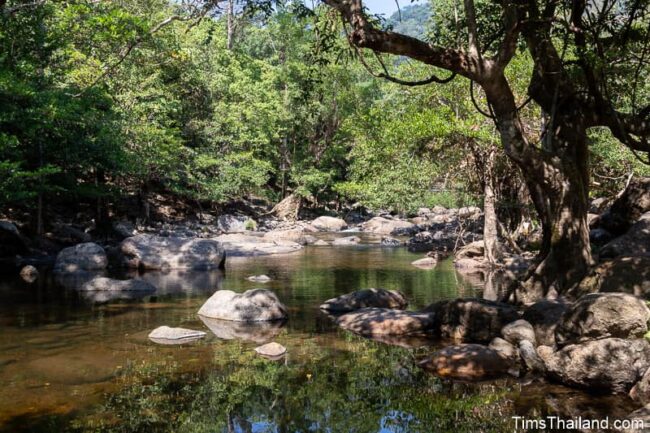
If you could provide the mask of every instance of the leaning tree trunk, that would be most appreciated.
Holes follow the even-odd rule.
[[[541,149],[543,156],[542,161],[536,161],[535,167],[523,167],[524,173],[535,206],[542,224],[543,236],[541,248],[535,264],[531,269],[527,278],[515,292],[515,301],[519,303],[531,303],[543,298],[551,299],[568,295],[588,273],[592,260],[587,219],[588,205],[588,185],[589,179],[586,131],[574,117],[556,123],[553,134],[549,134]]]

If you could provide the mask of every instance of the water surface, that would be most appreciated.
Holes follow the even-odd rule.
[[[376,432],[514,431],[510,415],[538,416],[543,414],[624,416],[636,407],[624,397],[599,397],[526,378],[474,384],[452,383],[430,376],[417,367],[416,360],[433,351],[437,343],[399,339],[371,341],[340,330],[317,307],[323,300],[354,290],[373,287],[402,290],[414,310],[440,299],[483,294],[475,279],[467,280],[456,273],[448,261],[431,270],[414,269],[409,263],[421,256],[400,248],[363,247],[311,247],[287,256],[229,259],[225,272],[151,272],[130,277],[144,278],[158,287],[157,293],[138,298],[76,292],[69,281],[57,281],[46,275],[31,285],[15,280],[0,283],[0,431],[13,432]],[[251,332],[234,329],[235,339],[226,340],[215,336],[195,314],[204,301],[218,288],[240,292],[255,287],[270,288],[290,308],[290,318],[286,324]],[[148,332],[162,324],[208,331],[208,339],[184,346],[158,346],[147,339]],[[255,355],[253,349],[261,342],[271,339],[288,347],[288,355],[281,361],[270,361]],[[264,285],[247,281],[246,276],[265,273],[274,280]]]

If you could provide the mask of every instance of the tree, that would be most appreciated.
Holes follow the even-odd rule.
[[[349,42],[355,47],[409,58],[466,77],[483,90],[488,103],[486,114],[496,122],[504,152],[520,167],[543,228],[543,241],[537,262],[524,283],[514,296],[517,302],[531,302],[540,298],[564,295],[586,275],[592,262],[587,221],[589,177],[589,143],[586,132],[592,127],[606,127],[624,145],[642,155],[650,153],[650,112],[646,79],[649,69],[646,52],[650,37],[648,23],[650,4],[642,1],[620,2],[612,0],[589,3],[585,0],[574,0],[564,3],[551,0],[524,2],[501,0],[493,4],[481,4],[471,0],[464,0],[464,11],[455,22],[458,31],[456,40],[428,42],[383,29],[368,15],[361,0],[322,0],[326,4],[339,12],[346,24]],[[528,86],[528,97],[544,112],[544,129],[537,140],[528,134],[520,118],[520,106],[505,72],[521,45],[532,57],[533,65]],[[447,82],[434,75],[423,82]],[[478,19],[489,24],[478,27]]]

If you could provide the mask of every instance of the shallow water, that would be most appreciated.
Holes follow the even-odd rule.
[[[340,330],[317,307],[325,299],[369,286],[402,290],[415,310],[439,299],[482,295],[474,280],[466,280],[455,272],[450,262],[443,262],[431,271],[414,268],[409,263],[422,256],[404,250],[372,246],[351,247],[311,247],[287,256],[229,259],[225,272],[151,272],[134,277],[147,279],[159,288],[155,294],[136,299],[108,299],[106,293],[82,296],[72,288],[73,283],[45,276],[32,285],[15,280],[0,283],[0,431],[17,432],[107,431],[112,432],[355,432],[514,431],[513,413],[533,417],[546,414],[622,417],[636,408],[633,403],[624,397],[599,397],[529,379],[467,384],[446,382],[422,372],[415,361],[433,350],[435,342],[407,340],[371,341]],[[229,328],[230,341],[216,337],[196,315],[198,308],[217,288],[241,291],[261,286],[275,291],[291,312],[287,324],[255,331]],[[147,339],[148,332],[161,325],[178,326],[208,331],[207,339],[183,346],[158,346]],[[288,347],[288,354],[282,361],[270,361],[256,356],[252,349],[270,338]],[[268,284],[248,282],[246,276],[265,273],[274,279]],[[227,336],[213,327],[221,337]]]

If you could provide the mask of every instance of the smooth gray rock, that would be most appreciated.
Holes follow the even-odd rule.
[[[222,267],[225,259],[225,250],[219,242],[211,239],[172,237],[164,237],[142,234],[125,239],[120,246],[120,250],[123,256],[125,265],[130,268],[139,269],[165,270],[180,269],[209,270]]]
[[[495,337],[490,343],[488,347],[496,351],[506,358],[513,360],[519,360],[519,349],[507,341],[499,337]]]
[[[519,352],[522,360],[527,369],[534,372],[544,373],[546,369],[544,362],[538,355],[534,346],[532,342],[528,340],[521,340],[519,343]]]
[[[343,219],[327,216],[321,216],[312,221],[311,224],[313,227],[320,231],[334,232],[343,230],[347,227],[347,223]]]
[[[248,282],[249,281],[262,283],[266,283],[271,281],[271,278],[266,275],[262,274],[263,275],[256,275],[247,277]]]
[[[613,337],[620,338],[633,338],[643,336],[648,330],[647,324],[650,319],[650,310],[644,301],[632,295],[621,293],[596,293],[585,295],[579,298],[564,315],[562,320],[556,331],[556,341],[559,346],[563,345],[597,339]]]
[[[174,328],[166,326],[162,326],[153,330],[148,336],[149,339],[158,344],[182,344],[195,341],[205,337],[206,333],[202,331],[199,331],[182,328]]]
[[[227,234],[219,236],[213,239],[220,242],[225,250],[228,257],[240,257],[261,256],[293,253],[302,250],[303,246],[297,242],[285,240],[281,240],[277,231],[273,236],[266,237],[243,234]],[[301,239],[305,241],[305,236],[301,234]]]
[[[287,308],[281,303],[275,294],[271,291],[263,289],[252,289],[240,294],[227,290],[220,290],[216,292],[203,304],[198,313],[201,316],[225,320],[248,322],[283,320],[288,317]]]
[[[381,217],[374,217],[361,225],[363,231],[386,235],[393,235],[410,234],[417,230],[416,226],[412,223],[407,221],[389,219]]]
[[[107,255],[102,247],[94,243],[89,242],[79,244],[63,249],[57,256],[54,268],[54,272],[66,272],[68,273],[82,271],[97,271],[105,269],[108,264]]]
[[[370,289],[360,290],[327,300],[320,307],[321,309],[334,312],[346,312],[373,307],[380,308],[403,309],[407,307],[407,302],[403,294],[395,290],[387,290],[379,288],[372,288]]]
[[[615,393],[627,393],[633,385],[639,381],[650,365],[650,344],[644,339],[637,339],[633,340],[616,338],[606,338],[567,346],[556,352],[548,346],[539,346],[536,351],[544,363],[549,377],[566,385],[584,388],[594,391],[605,391]]]

